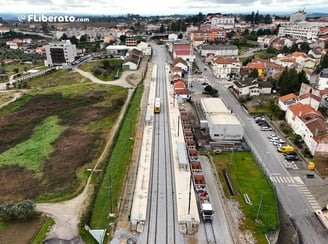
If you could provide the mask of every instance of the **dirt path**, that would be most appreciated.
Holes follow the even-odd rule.
[[[36,205],[36,210],[44,213],[54,219],[55,223],[47,234],[47,239],[75,240],[78,239],[78,242],[83,242],[79,237],[78,225],[80,220],[80,216],[88,205],[88,201],[90,194],[89,184],[94,171],[92,171],[85,187],[82,193],[73,199],[64,202],[56,203],[41,203]],[[119,85],[126,88],[133,88],[142,80],[142,76],[147,66],[147,62],[144,59],[138,71],[125,71],[120,78],[114,81],[101,81],[89,73],[78,69],[75,70],[92,81],[99,84],[114,85]],[[113,138],[116,133],[123,118],[128,105],[133,93],[133,89],[129,89],[128,96],[117,121],[108,135],[106,147],[98,159],[94,169],[97,169],[99,162],[101,162],[108,153],[108,151],[113,142]]]

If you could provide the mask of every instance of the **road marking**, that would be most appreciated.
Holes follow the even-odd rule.
[[[314,211],[319,210],[321,210],[321,208],[314,196],[312,194],[307,187],[307,186],[304,185],[304,182],[302,185],[298,185],[299,190],[304,194],[304,196],[307,200],[310,205],[314,210]],[[302,180],[300,179],[302,178],[298,177],[299,179],[297,180]],[[294,178],[296,178],[295,176]]]
[[[288,184],[291,183],[295,183],[294,179],[292,177],[282,176],[270,176],[270,180],[274,183],[284,183]]]
[[[297,184],[305,185],[304,184],[304,183],[301,178],[302,177],[297,176],[292,178],[294,179],[294,182],[295,180]]]

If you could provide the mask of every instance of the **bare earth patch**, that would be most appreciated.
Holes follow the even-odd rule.
[[[227,207],[228,207],[230,211],[230,215],[232,216],[232,220],[233,224],[232,228],[234,229],[233,231],[234,233],[238,233],[238,239],[240,244],[255,244],[256,242],[251,232],[250,231],[246,231],[242,232],[239,228],[239,227],[241,224],[244,217],[244,216],[243,212],[239,209],[239,203],[235,201],[229,200],[227,202]]]

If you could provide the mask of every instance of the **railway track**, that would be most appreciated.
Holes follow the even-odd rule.
[[[160,113],[154,115],[153,153],[152,154],[150,176],[148,207],[145,227],[147,243],[152,244],[157,244],[176,243],[177,227],[176,205],[174,193],[175,185],[174,170],[170,132],[169,114],[167,106],[168,102],[167,97],[164,67],[164,63],[160,63],[158,66],[159,71],[158,72],[156,92],[156,97],[161,97],[161,109]]]
[[[217,243],[215,235],[215,230],[214,232],[213,224],[210,222],[205,222],[203,223],[205,236],[206,239],[206,243],[211,244],[215,244]]]

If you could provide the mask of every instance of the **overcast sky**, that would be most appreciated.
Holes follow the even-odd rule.
[[[291,13],[304,9],[307,13],[320,12],[328,12],[328,0],[239,0],[138,0],[50,0],[0,0],[0,12],[5,13],[22,13],[33,14],[50,13],[85,14],[92,15],[96,14],[113,15],[131,14],[150,15],[192,14],[197,14],[201,11],[203,14],[212,13],[249,13],[259,10],[260,14],[267,14]]]

